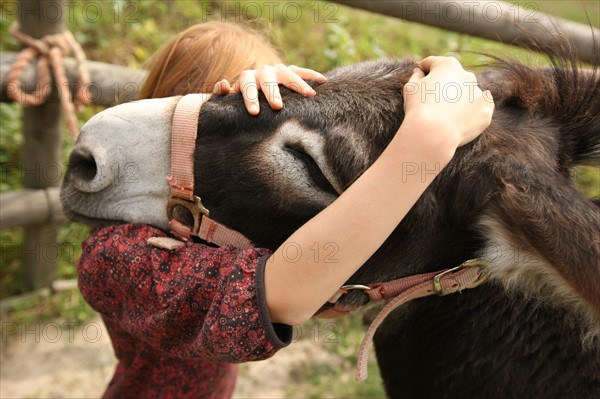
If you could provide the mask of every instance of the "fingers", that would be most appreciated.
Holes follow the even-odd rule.
[[[259,115],[260,109],[258,91],[261,90],[265,96],[271,108],[277,110],[282,108],[283,104],[279,87],[279,83],[290,89],[306,96],[314,96],[316,93],[305,80],[314,80],[320,83],[326,82],[327,78],[323,75],[313,70],[299,67],[293,65],[289,67],[282,64],[279,64],[274,66],[266,65],[257,70],[246,70],[241,73],[238,81],[232,86],[227,80],[223,80],[217,83],[213,90],[213,94],[225,94],[233,92],[241,92],[243,96],[246,108],[251,115]]]
[[[482,92],[482,97],[485,104],[484,107],[484,129],[488,127],[491,123],[494,111],[495,111],[495,106],[493,96],[490,90],[486,90]]]
[[[270,105],[272,109],[278,110],[282,108],[283,104],[279,88],[279,83],[288,88],[306,96],[312,96],[317,93],[303,80],[314,77],[318,77],[319,73],[308,69],[298,68],[290,68],[282,64],[274,66],[264,65],[256,74],[256,80]],[[296,71],[300,72],[299,75]]]
[[[301,68],[294,65],[287,66],[291,71],[295,73],[303,79],[306,80],[314,80],[320,83],[324,83],[327,79],[324,75],[318,72],[311,69],[305,68]]]
[[[415,83],[419,81],[425,77],[425,74],[423,70],[419,68],[415,68],[413,71],[413,73],[410,78],[408,82],[409,83]]]
[[[449,68],[454,68],[462,70],[462,66],[458,60],[454,57],[430,56],[418,62],[418,67],[426,73],[430,72],[432,68],[439,66],[443,66]]]
[[[252,115],[258,115],[260,111],[258,96],[258,90],[255,71],[251,70],[246,70],[241,73],[239,80],[238,89],[241,90],[244,100],[245,106],[248,112]]]
[[[213,89],[213,94],[218,95],[224,95],[234,91],[231,85],[228,80],[224,79],[216,83]]]
[[[493,95],[492,94],[490,90],[485,90],[483,93],[483,97],[485,101],[493,105],[494,103]]]
[[[277,110],[281,109],[283,105],[278,85],[280,81],[278,72],[276,68],[265,64],[256,74],[256,79],[271,108]]]
[[[425,73],[419,68],[415,68],[409,80],[405,85],[403,89],[403,94],[405,101],[405,107],[406,103],[407,96],[417,94],[419,90],[418,83],[425,77]]]
[[[316,76],[317,72],[306,69],[298,68],[299,72],[306,77],[301,76],[290,68],[282,64],[279,64],[274,67],[276,72],[277,82],[296,92],[306,96],[314,96],[316,93],[309,84],[304,81],[304,79],[309,79],[308,76]]]

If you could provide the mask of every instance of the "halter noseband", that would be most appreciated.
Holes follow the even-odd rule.
[[[208,209],[204,207],[200,198],[194,194],[194,158],[198,126],[201,107],[209,100],[211,94],[189,94],[180,98],[175,109],[172,126],[171,147],[171,175],[167,178],[172,191],[167,206],[167,213],[171,233],[176,237],[187,242],[192,236],[196,236],[205,241],[220,246],[231,245],[239,249],[245,249],[251,247],[251,242],[239,232],[228,228],[210,218]],[[178,207],[186,208],[193,216],[193,226],[188,226],[176,218],[175,214]]]

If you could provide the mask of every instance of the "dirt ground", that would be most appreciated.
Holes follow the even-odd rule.
[[[26,329],[19,325],[11,323],[2,323],[2,340],[0,358],[0,398],[96,398],[100,397],[112,375],[116,363],[107,332],[99,319],[94,319],[79,325],[71,325],[59,322],[41,323]],[[240,376],[234,396],[236,398],[285,398],[286,388],[292,383],[300,368],[312,362],[326,361],[329,356],[324,348],[309,341],[300,341],[280,351],[274,358],[265,361],[243,364],[240,369]],[[268,375],[268,386],[263,383]]]

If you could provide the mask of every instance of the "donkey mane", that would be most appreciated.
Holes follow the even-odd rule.
[[[539,115],[554,120],[562,132],[578,131],[577,141],[568,135],[563,135],[563,140],[559,155],[574,155],[569,159],[561,159],[560,164],[568,169],[578,164],[588,164],[597,166],[600,149],[598,138],[598,126],[600,126],[600,106],[598,102],[600,91],[598,64],[582,70],[577,61],[577,53],[566,41],[555,40],[548,44],[538,44],[538,50],[546,55],[551,66],[544,68],[534,68],[523,64],[513,59],[504,59],[490,54],[486,54],[493,62],[486,64],[495,70],[482,72],[481,77],[489,89],[493,91],[497,107],[508,107],[524,109],[533,115]],[[596,82],[596,84],[585,84],[588,82]]]

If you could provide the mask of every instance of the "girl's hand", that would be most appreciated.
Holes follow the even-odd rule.
[[[312,69],[300,68],[293,65],[287,66],[280,64],[274,66],[266,65],[257,70],[245,70],[240,75],[239,81],[232,85],[225,79],[217,83],[214,88],[213,94],[221,95],[230,93],[241,92],[244,98],[246,108],[250,114],[255,115],[259,114],[260,110],[258,98],[258,89],[262,90],[272,109],[277,110],[281,109],[283,105],[278,85],[281,84],[290,89],[306,96],[314,96],[316,93],[304,80],[314,80],[321,83],[326,81],[326,77]]]
[[[456,147],[463,145],[473,140],[487,128],[491,122],[494,106],[492,95],[488,90],[482,92],[473,73],[465,71],[459,61],[453,57],[427,57],[418,64],[420,69],[416,69],[405,87],[403,92],[405,103],[406,118],[418,121],[422,124],[435,125],[439,127],[438,134],[448,135],[437,139],[449,138]]]

